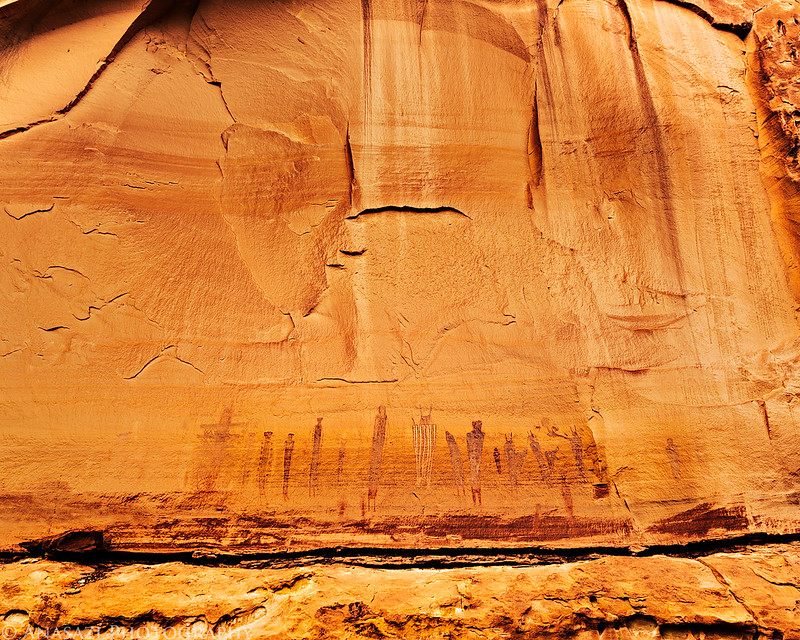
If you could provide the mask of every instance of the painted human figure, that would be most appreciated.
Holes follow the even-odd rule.
[[[284,453],[284,464],[283,487],[283,500],[288,502],[289,496],[288,492],[292,457],[295,443],[293,433],[289,433],[285,442]]]
[[[666,451],[669,459],[673,479],[677,480],[681,480],[680,458],[677,446],[674,443],[672,438],[668,438],[667,441]]]
[[[519,476],[521,472],[527,452],[524,448],[521,452],[516,452],[513,442],[513,435],[505,437],[504,451],[512,493],[516,493],[519,480]]]
[[[555,475],[556,471],[556,465],[559,455],[559,448],[557,445],[554,450],[545,451],[545,457],[551,476]],[[549,418],[544,416],[541,421],[542,428],[545,428],[547,435],[551,437],[559,437],[562,435],[558,432],[558,428],[553,426]]]
[[[552,437],[559,437],[567,440],[570,444],[573,454],[576,470],[581,480],[586,481],[586,471],[583,456],[583,448],[582,439],[576,427],[572,426],[569,435],[560,433],[558,427],[552,426],[548,418],[542,418],[542,425],[546,427],[548,435]]]
[[[264,431],[263,435],[257,473],[257,481],[259,492],[259,496],[262,503],[266,502],[266,490],[268,479],[272,469],[272,460],[273,456],[272,443],[272,437],[273,433],[270,431]]]
[[[340,441],[337,468],[337,487],[339,494],[338,504],[339,516],[343,517],[345,512],[347,503],[345,495],[342,489],[344,471],[344,467],[346,455],[346,441],[343,437]]]
[[[578,432],[577,428],[573,425],[570,430],[570,436],[564,436],[570,443],[575,461],[577,471],[580,478],[585,481],[586,479],[586,471],[583,456],[583,445],[581,436]]]
[[[232,407],[223,409],[218,423],[201,424],[204,433],[200,436],[204,452],[203,460],[207,462],[200,471],[198,481],[198,489],[204,493],[213,493],[218,489],[217,484],[222,468],[229,455],[229,451],[232,442],[239,437],[231,432],[231,428],[241,426],[245,423],[236,423],[232,422],[233,411]]]
[[[320,455],[322,435],[322,422],[323,418],[319,417],[313,431],[312,448],[309,475],[309,496],[316,496],[318,488],[318,482]]]
[[[377,414],[374,421],[372,445],[370,457],[370,465],[368,479],[367,509],[375,512],[375,505],[379,484],[383,452],[386,436],[387,415],[385,406],[379,406]]]
[[[498,475],[502,475],[502,470],[501,455],[499,450],[496,446],[493,451],[493,457]]]
[[[552,486],[551,473],[540,444],[531,430],[528,436],[529,445],[536,459],[542,479],[548,487]]]
[[[550,473],[553,474],[556,472],[556,466],[559,455],[559,447],[557,447],[553,450],[545,451],[545,456]]]
[[[480,420],[472,421],[472,430],[466,434],[467,447],[470,475],[470,480],[473,505],[482,505],[481,488],[481,466],[483,445],[485,436],[482,430],[482,423]]]

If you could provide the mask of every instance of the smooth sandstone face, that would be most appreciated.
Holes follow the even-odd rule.
[[[793,212],[800,207],[790,154],[792,112],[783,107],[780,129],[769,121],[793,75],[761,50],[798,29],[775,5],[744,42],[737,26],[745,3],[708,3],[694,11],[658,0],[503,1],[157,2],[45,3],[21,0],[0,6],[0,256],[3,260],[0,348],[3,547],[79,528],[105,528],[117,548],[171,544],[253,548],[374,544],[391,546],[670,541],[749,530],[793,531],[800,454],[793,410],[798,357]]]

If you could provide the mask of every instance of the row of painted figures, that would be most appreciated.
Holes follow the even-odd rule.
[[[506,435],[502,453],[496,446],[492,453],[495,468],[500,476],[505,469],[511,493],[516,493],[529,448],[532,453],[542,482],[549,487],[559,485],[562,493],[569,493],[567,473],[564,464],[557,464],[561,455],[559,448],[545,450],[532,430],[527,436],[528,448],[517,450],[512,435]],[[204,431],[201,438],[209,465],[199,479],[198,489],[205,492],[214,491],[219,473],[219,463],[225,456],[229,440],[235,436],[230,429],[244,424],[232,422],[232,409],[224,409],[218,423],[201,425]],[[426,415],[421,412],[419,421],[412,419],[412,433],[417,487],[430,488],[436,443],[437,429],[430,411]],[[380,406],[375,417],[370,455],[368,478],[367,508],[374,511],[379,485],[386,437],[387,415],[385,406]],[[472,428],[466,435],[466,446],[472,502],[476,505],[482,504],[482,466],[485,434],[480,420],[472,421]],[[570,479],[584,483],[588,482],[582,438],[574,426],[568,434],[563,434],[544,417],[540,424],[550,438],[562,438],[568,442],[571,450]],[[309,496],[316,496],[318,489],[321,447],[322,443],[322,418],[318,418],[312,434],[311,453],[308,475]],[[263,498],[272,466],[273,432],[264,431],[257,474],[259,492]],[[448,431],[444,432],[451,460],[453,485],[462,496],[466,492],[461,450],[455,437]],[[288,501],[292,462],[296,440],[293,433],[289,433],[284,444],[283,469],[283,500]],[[594,485],[596,497],[605,497],[608,486],[601,475],[595,470],[599,483]],[[345,451],[343,441],[339,451],[337,477],[341,480],[344,469]]]

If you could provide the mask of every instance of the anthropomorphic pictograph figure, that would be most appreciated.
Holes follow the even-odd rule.
[[[416,471],[416,481],[417,487],[424,486],[429,489],[430,487],[436,440],[436,425],[432,423],[432,413],[431,411],[426,415],[420,411],[420,419],[419,423],[412,419],[412,432],[415,455]]]
[[[197,487],[200,492],[211,493],[217,490],[217,484],[222,469],[229,457],[231,442],[238,436],[230,431],[234,427],[241,426],[245,423],[232,423],[233,409],[229,407],[224,409],[221,414],[220,419],[217,423],[200,424],[204,434],[200,436],[203,452],[203,463],[198,471]]]
[[[284,449],[284,463],[283,486],[283,497],[284,501],[289,501],[289,485],[291,469],[292,456],[295,443],[293,433],[289,433],[285,442]]]
[[[578,431],[577,427],[573,425],[570,429],[570,434],[562,436],[570,442],[578,475],[582,482],[587,480],[585,465],[583,455],[584,457],[582,438]]]
[[[482,423],[479,419],[472,422],[472,430],[466,434],[471,489],[473,504],[480,506],[482,503],[481,488],[481,467],[484,436],[482,429]]]
[[[582,438],[575,426],[571,426],[570,434],[563,434],[559,432],[559,428],[551,425],[548,418],[542,418],[542,424],[546,429],[549,436],[562,438],[567,440],[570,444],[573,454],[577,475],[581,481],[586,481],[586,471],[583,456],[583,447]]]
[[[673,438],[668,438],[667,441],[666,451],[668,456],[673,479],[677,480],[681,480],[681,467],[680,458],[677,446],[674,443]]]
[[[531,431],[528,436],[529,445],[536,459],[540,474],[542,479],[548,487],[552,486],[551,473],[540,444],[537,439],[534,433]]]
[[[374,422],[368,481],[367,509],[375,512],[375,506],[380,478],[383,453],[386,437],[387,415],[385,406],[379,406]]]
[[[516,451],[514,445],[513,434],[505,437],[504,451],[512,495],[516,493],[519,483],[519,479],[527,452],[528,450]]]
[[[317,495],[320,457],[322,434],[322,422],[323,418],[319,417],[313,431],[312,444],[312,449],[309,473],[309,496],[313,497]]]
[[[266,492],[268,480],[272,470],[273,454],[272,438],[273,434],[271,431],[265,431],[263,434],[257,472],[257,481],[259,493],[259,497],[262,504],[266,502]]]
[[[559,457],[559,446],[554,449],[545,451],[545,456],[548,467],[550,471],[551,475],[555,475],[557,468],[557,464]]]

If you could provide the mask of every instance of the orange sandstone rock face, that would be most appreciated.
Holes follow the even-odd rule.
[[[352,1],[292,2],[43,2],[20,0],[0,6],[0,202],[1,312],[2,548],[79,529],[104,530],[110,548],[296,549],[317,546],[640,545],[756,531],[795,532],[799,455],[794,407],[798,386],[798,179],[797,1],[674,3],[661,0]]]

